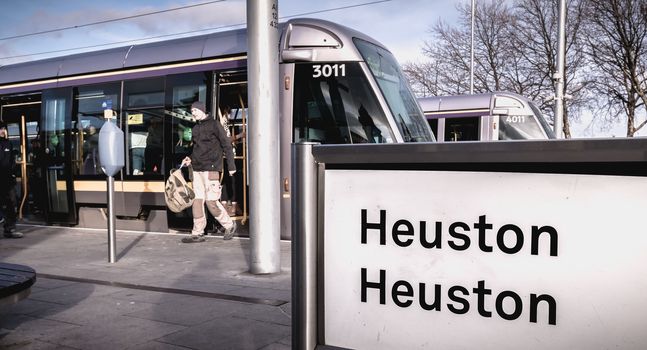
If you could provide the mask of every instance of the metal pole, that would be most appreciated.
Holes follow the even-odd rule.
[[[20,160],[21,173],[22,197],[18,212],[18,218],[21,219],[23,218],[23,210],[28,196],[29,184],[28,185],[29,179],[27,175],[27,164],[28,160],[27,153],[27,145],[26,122],[25,115],[21,115],[21,128],[20,132],[21,148],[21,162]]]
[[[559,0],[558,37],[558,47],[556,61],[556,72],[554,77],[555,83],[555,94],[554,117],[554,131],[556,138],[560,139],[563,138],[563,126],[564,104],[564,86],[565,78],[564,74],[565,56],[565,32],[566,10],[566,0]]]
[[[247,60],[248,72],[249,122],[248,130],[249,152],[250,206],[251,272],[255,274],[280,273],[280,183],[279,120],[279,102],[278,49],[279,43],[278,20],[278,0],[247,0],[248,56]]]
[[[293,303],[292,338],[293,349],[314,349],[317,341],[317,165],[312,154],[312,148],[315,143],[300,143],[292,145],[292,177],[293,181],[292,188],[293,197],[292,208],[292,240],[293,244],[292,255],[292,299]]]
[[[475,0],[471,0],[471,34],[470,65],[470,94],[474,94],[474,38],[475,16]]]
[[[108,222],[108,233],[109,255],[109,263],[116,263],[116,230],[115,225],[114,202],[113,198],[114,196],[114,176],[107,176],[107,184],[108,188],[107,195]]]

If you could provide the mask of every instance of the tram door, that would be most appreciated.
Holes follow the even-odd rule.
[[[72,155],[74,151],[72,139],[71,116],[72,92],[68,87],[63,89],[49,90],[43,92],[41,109],[40,138],[43,150],[42,155],[42,164],[44,183],[46,190],[47,206],[46,217],[47,223],[70,224],[78,224],[78,220],[74,194],[72,174]]]
[[[32,95],[11,96],[3,98],[1,110],[2,120],[7,123],[9,140],[11,141],[14,150],[16,161],[15,176],[16,174],[17,215],[18,219],[34,222],[45,222],[46,201],[40,153],[39,127],[41,112],[40,94],[30,94]]]
[[[230,177],[227,171],[223,171],[221,201],[231,217],[245,225],[249,217],[248,208],[248,192],[249,184],[247,171],[248,166],[246,130],[248,117],[247,90],[247,76],[246,71],[231,71],[227,72],[219,72],[216,77],[218,96],[216,103],[218,107],[215,111],[231,140],[234,152],[234,160],[225,159],[226,162],[235,161],[237,172]]]

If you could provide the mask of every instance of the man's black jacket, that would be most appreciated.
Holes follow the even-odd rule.
[[[11,142],[5,138],[0,138],[0,188],[4,187],[4,184],[13,185],[15,184],[15,156]]]
[[[222,125],[213,118],[208,117],[207,119],[198,122],[192,129],[192,133],[193,149],[190,157],[192,166],[194,171],[223,171],[223,152],[227,159],[234,159],[231,142]],[[227,162],[229,171],[236,170],[234,162]]]

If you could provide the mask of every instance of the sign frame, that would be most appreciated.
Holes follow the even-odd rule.
[[[421,170],[534,174],[605,175],[647,177],[647,139],[581,139],[576,140],[524,141],[366,145],[320,145],[312,143],[293,144],[293,245],[293,346],[302,349],[340,349],[326,344],[324,292],[324,247],[323,243],[326,170],[381,170],[412,171]]]

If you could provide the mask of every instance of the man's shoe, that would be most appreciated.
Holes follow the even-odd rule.
[[[182,238],[181,241],[183,243],[195,243],[204,242],[207,240],[201,235],[190,235],[192,236]]]
[[[236,221],[233,221],[232,223],[232,227],[229,227],[231,228],[225,230],[223,237],[223,240],[228,240],[232,239],[233,235],[235,234],[237,229],[237,225]]]
[[[23,238],[23,234],[19,232],[11,231],[4,233],[4,237],[9,238]]]
[[[210,235],[218,236],[220,235],[224,235],[225,231],[226,231],[225,228],[219,225],[215,226],[214,224],[214,228],[211,230],[210,231]]]

